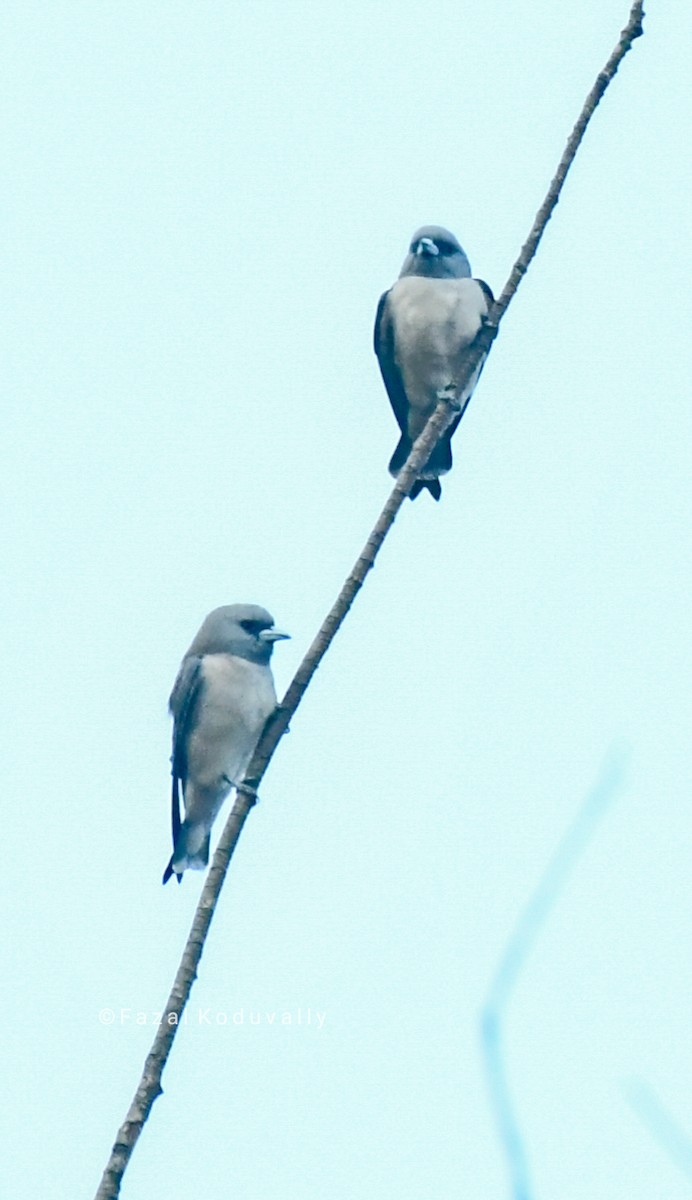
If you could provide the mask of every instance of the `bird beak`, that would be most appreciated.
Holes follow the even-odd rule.
[[[416,255],[420,256],[424,254],[434,257],[439,256],[439,250],[432,238],[424,237],[419,240],[416,250]]]
[[[290,635],[280,630],[272,628],[262,630],[259,634],[259,639],[265,642],[272,643],[279,640],[290,639]]]

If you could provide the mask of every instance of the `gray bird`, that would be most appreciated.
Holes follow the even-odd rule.
[[[290,637],[274,627],[274,619],[262,606],[238,604],[216,608],[207,616],[182,661],[168,704],[174,719],[172,765],[172,812],[173,854],[163,876],[164,885],[175,873],[179,883],[185,869],[202,869],[208,864],[211,827],[230,789],[241,782],[266,721],[276,706],[276,696],[270,664],[274,641]],[[184,800],[185,818],[181,825],[180,796]]]
[[[440,226],[422,226],[413,236],[397,282],[380,298],[375,322],[374,346],[387,393],[402,435],[389,464],[390,474],[397,476],[442,394],[448,396],[455,385],[465,349],[474,341],[494,299],[491,289],[484,281],[472,279],[469,261],[454,235]],[[455,420],[433,450],[429,460],[410,492],[411,500],[426,488],[437,501],[442,493],[439,477],[452,467],[451,439],[461,417]],[[472,393],[484,364],[482,360],[459,401],[463,403]]]

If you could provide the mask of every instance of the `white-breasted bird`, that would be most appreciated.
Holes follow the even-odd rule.
[[[443,227],[429,225],[415,232],[397,282],[380,298],[375,323],[374,346],[389,399],[402,434],[389,465],[390,473],[396,477],[442,395],[448,395],[455,387],[464,353],[477,335],[494,297],[486,282],[471,278],[470,263],[455,236]],[[461,417],[457,417],[440,440],[410,492],[411,500],[426,488],[437,501],[442,493],[439,477],[452,467],[451,439]],[[472,393],[482,369],[484,358],[458,401],[463,404]]]
[[[237,604],[214,609],[206,618],[183,659],[168,703],[174,719],[172,765],[172,812],[173,854],[162,877],[164,885],[175,873],[179,883],[185,869],[202,869],[208,864],[211,827],[229,791],[241,782],[264,726],[277,703],[270,661],[274,642],[290,636],[275,628],[273,618],[262,606]],[[184,801],[185,817],[181,824],[180,799]]]

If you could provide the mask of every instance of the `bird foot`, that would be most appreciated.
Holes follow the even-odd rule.
[[[247,780],[238,785],[236,791],[238,796],[243,795],[248,803],[249,807],[255,806],[259,799],[257,790],[255,786],[253,786],[254,781],[247,781]]]
[[[455,384],[451,382],[444,387],[437,390],[436,397],[438,401],[443,400],[451,404],[454,409],[461,408]]]

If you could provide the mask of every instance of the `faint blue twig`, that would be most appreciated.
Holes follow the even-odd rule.
[[[525,1147],[510,1092],[505,1064],[502,1027],[505,1010],[520,974],[542,928],[564,890],[572,870],[590,842],[597,824],[623,782],[630,751],[623,745],[615,745],[607,753],[595,785],[582,804],[573,822],[563,836],[509,937],[484,1003],[481,1022],[483,1050],[491,1100],[499,1135],[507,1161],[514,1200],[531,1200],[531,1186]]]
[[[624,1086],[625,1095],[629,1103],[639,1118],[648,1129],[651,1135],[663,1150],[688,1177],[692,1178],[692,1138],[685,1133],[659,1099],[651,1085],[639,1078],[634,1078]]]

